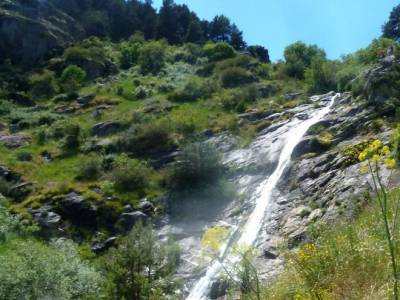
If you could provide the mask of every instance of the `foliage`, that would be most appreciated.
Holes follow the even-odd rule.
[[[202,143],[198,142],[186,146],[180,154],[175,165],[172,177],[172,183],[175,188],[179,190],[195,189],[200,187],[204,187],[208,185],[217,183],[223,174],[224,169],[221,163],[220,156],[214,147],[208,143]]]
[[[251,73],[246,70],[246,69],[238,67],[233,67],[223,70],[220,74],[220,81],[222,86],[226,88],[231,88],[250,83],[254,81],[254,78]]]
[[[0,257],[0,298],[13,300],[28,299],[87,299],[93,296],[99,295],[101,282],[101,277],[94,269],[80,259],[76,247],[72,242],[60,240],[53,242],[48,246],[41,242],[29,239],[27,240],[20,240],[16,239],[7,243],[6,247],[1,250]]]
[[[223,226],[215,226],[205,231],[205,232],[202,237],[201,241],[201,245],[202,255],[214,256],[218,256],[218,254],[223,243],[228,236],[229,234],[229,229]]]
[[[168,99],[172,101],[179,102],[195,101],[199,99],[206,98],[210,96],[212,92],[212,84],[199,78],[192,77],[185,83],[183,87],[176,90],[169,95]]]
[[[260,61],[264,63],[270,63],[269,52],[265,47],[257,45],[253,46],[249,46],[247,49],[252,56],[256,58]]]
[[[103,264],[105,273],[108,277],[111,286],[109,289],[109,295],[111,299],[164,299],[166,293],[171,294],[176,284],[172,279],[179,256],[179,250],[176,245],[170,242],[162,242],[158,240],[151,228],[138,223],[134,227],[127,237],[122,239],[117,248],[111,249],[103,258]]]
[[[46,97],[52,97],[57,91],[57,85],[55,80],[54,73],[47,70],[46,70],[42,72],[44,73],[39,74],[35,74],[30,77],[31,93],[35,98]]]
[[[384,37],[392,39],[398,41],[400,40],[400,5],[396,5],[392,10],[390,14],[389,19],[384,25],[382,29]]]
[[[89,156],[91,157],[84,157],[81,161],[78,167],[78,170],[76,178],[80,180],[94,180],[99,178],[101,174],[101,160],[98,158],[94,156]]]
[[[203,48],[205,55],[211,62],[215,62],[234,57],[235,56],[235,52],[233,48],[229,45],[225,43],[207,43]]]
[[[310,93],[323,93],[335,90],[337,85],[336,80],[336,74],[337,70],[336,66],[334,62],[327,61],[327,60],[321,57],[315,57],[312,61],[309,69],[305,70],[305,80],[307,84]]]
[[[311,64],[314,58],[320,58],[325,59],[325,52],[321,49],[314,45],[307,45],[301,42],[297,42],[293,44],[286,47],[284,52],[285,62],[285,69],[287,76],[294,77],[299,79],[303,79],[306,69],[311,66]]]
[[[86,77],[86,72],[82,69],[79,67],[75,65],[69,65],[62,73],[61,77],[61,81],[63,84],[66,91],[70,93],[75,91],[81,86],[83,82]]]
[[[122,150],[130,152],[138,156],[147,156],[170,150],[173,147],[174,143],[171,136],[169,126],[163,122],[159,121],[157,122],[153,122],[137,125],[133,125],[130,130],[127,131],[120,141],[120,146]]]
[[[147,43],[140,48],[139,53],[139,63],[142,73],[147,74],[149,73],[156,74],[164,67],[165,63],[165,49],[166,45],[165,42],[159,41],[153,41]]]
[[[140,161],[130,159],[125,156],[121,156],[114,164],[113,169],[111,176],[114,186],[115,190],[122,193],[129,192],[141,192],[148,184],[148,178],[150,174],[150,169],[146,165],[146,164]]]

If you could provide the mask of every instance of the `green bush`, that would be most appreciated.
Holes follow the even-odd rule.
[[[122,138],[119,143],[122,150],[127,151],[136,155],[141,156],[147,156],[170,150],[174,144],[170,133],[170,129],[168,125],[162,122],[151,122],[145,124],[135,125],[129,130],[125,134]]]
[[[42,72],[44,73],[39,74],[35,74],[30,77],[31,93],[34,98],[46,97],[50,98],[51,97],[56,93],[58,88],[57,87],[56,81],[54,75],[54,73],[46,70]]]
[[[229,44],[225,43],[207,43],[203,48],[204,53],[207,58],[212,62],[216,62],[225,59],[231,58],[235,56],[235,51]]]
[[[148,186],[149,182],[150,169],[144,163],[137,160],[128,159],[128,158],[124,156],[118,159],[114,164],[113,169],[111,176],[114,187],[115,190],[122,193],[129,192],[137,192],[141,193],[144,188]]]
[[[101,167],[102,163],[100,159],[96,157],[92,156],[94,157],[86,157],[82,159],[81,158],[80,164],[79,164],[76,178],[80,180],[94,180],[98,179],[101,175]]]
[[[134,45],[128,44],[124,44],[121,48],[121,54],[119,60],[122,69],[127,69],[131,67],[137,63],[139,58],[140,52],[139,50],[140,48],[139,44],[132,44]]]
[[[334,62],[328,61],[324,58],[319,57],[315,57],[312,61],[310,68],[305,71],[305,79],[309,92],[314,93],[323,93],[335,90],[337,86],[336,77],[337,68]]]
[[[165,64],[165,50],[167,46],[165,42],[159,41],[153,41],[145,44],[140,48],[139,55],[139,63],[142,73],[146,74],[150,73],[155,74],[159,73]]]
[[[32,161],[33,158],[31,153],[28,151],[18,151],[16,155],[18,160],[21,161],[26,161],[24,162]]]
[[[235,89],[224,91],[223,93],[216,97],[216,100],[219,101],[223,108],[228,111],[244,112],[248,104],[253,102],[259,98],[260,94],[259,90],[256,85],[249,85],[239,89]]]
[[[80,146],[81,142],[81,130],[79,125],[72,125],[68,127],[66,131],[64,131],[64,138],[61,143],[60,147],[64,152],[65,154],[78,150]]]
[[[67,92],[72,93],[76,91],[83,83],[86,77],[86,72],[82,69],[79,67],[75,65],[70,65],[62,72],[61,79],[62,84],[63,82],[64,88]]]
[[[201,79],[197,78],[190,78],[184,85],[182,88],[180,88],[169,94],[168,99],[171,101],[180,102],[195,101],[202,98],[206,98],[210,96],[212,92],[212,85],[205,81]]]
[[[250,72],[249,73],[246,69],[239,67],[233,67],[224,70],[220,73],[219,78],[221,85],[225,88],[231,88],[250,83],[254,81],[255,79]]]
[[[66,241],[60,239],[52,243],[48,246],[42,242],[27,239],[29,240],[14,240],[2,245],[2,250],[0,254],[0,299],[18,300],[23,299],[82,299],[97,298],[100,294],[100,287],[102,283],[102,278],[96,271],[85,262],[80,259],[77,248],[72,242]]]
[[[173,174],[171,178],[171,183],[176,189],[181,190],[194,189],[210,185],[215,184],[221,179],[224,171],[220,156],[215,148],[210,143],[198,142],[189,145],[184,148],[177,159],[174,167]]]
[[[179,287],[173,277],[179,258],[179,249],[177,245],[169,241],[160,241],[156,236],[150,227],[144,227],[141,223],[137,223],[127,237],[123,238],[118,247],[110,250],[102,259],[102,263],[103,269],[109,280],[108,299],[166,299],[165,294],[169,294]]]
[[[313,59],[318,57],[324,59],[325,59],[325,52],[321,49],[314,45],[307,45],[301,42],[297,42],[286,47],[284,52],[285,62],[285,71],[288,76],[293,77],[300,79],[304,79],[304,74],[307,68],[310,67]]]

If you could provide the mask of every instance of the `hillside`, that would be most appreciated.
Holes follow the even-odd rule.
[[[389,28],[395,22],[393,15],[385,29],[385,37],[374,40],[369,46],[339,60],[329,60],[321,47],[298,42],[286,47],[283,60],[271,64],[266,47],[246,45],[238,28],[223,15],[209,21],[201,20],[185,6],[166,0],[159,12],[147,1],[6,1],[0,3],[0,261],[0,299],[184,299],[200,299],[201,292],[212,299],[238,293],[246,299],[383,299],[392,294],[389,261],[376,197],[381,195],[374,186],[373,178],[360,160],[381,161],[379,178],[393,199],[388,204],[397,217],[397,188],[399,183],[397,179],[400,58],[399,45]],[[351,251],[353,237],[367,255],[360,258]],[[351,271],[370,274],[369,278],[354,277],[354,282],[344,284],[354,275]],[[241,240],[251,241],[236,253]],[[208,280],[204,289],[197,289],[204,278]],[[215,265],[222,271],[208,276]],[[366,265],[379,256],[379,263]],[[333,246],[344,250],[334,253]],[[322,266],[325,259],[332,264]],[[399,226],[394,220],[393,231]]]

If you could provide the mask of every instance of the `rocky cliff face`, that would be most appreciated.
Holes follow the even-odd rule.
[[[30,66],[54,52],[59,50],[66,45],[83,36],[84,32],[80,25],[72,18],[55,7],[49,1],[39,0],[28,1],[20,0],[3,0],[0,5],[0,62],[9,57],[14,62],[18,62]]]

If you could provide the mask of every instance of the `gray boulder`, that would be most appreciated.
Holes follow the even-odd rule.
[[[119,122],[114,121],[110,122],[105,122],[99,123],[93,126],[92,130],[91,128],[91,133],[92,135],[103,136],[109,135],[118,132],[123,127],[121,123]]]

